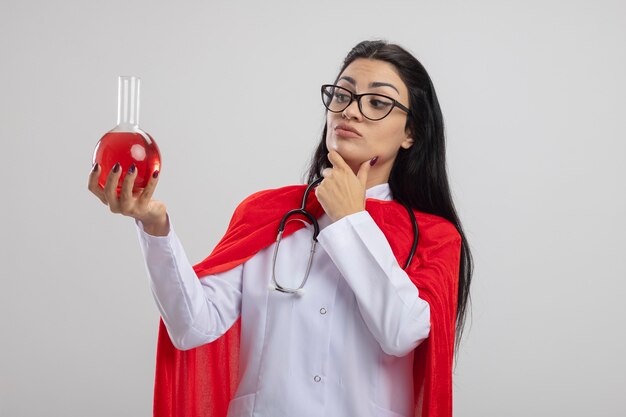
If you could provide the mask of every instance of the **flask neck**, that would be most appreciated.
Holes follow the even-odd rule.
[[[117,122],[118,128],[128,128],[130,129],[138,127],[140,88],[140,78],[133,76],[120,76],[118,82],[118,113]]]

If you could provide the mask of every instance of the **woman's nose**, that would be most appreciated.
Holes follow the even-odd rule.
[[[348,106],[342,113],[343,118],[345,118],[351,120],[351,119],[358,120],[362,120],[362,115],[358,106],[358,104],[357,100],[353,100]]]

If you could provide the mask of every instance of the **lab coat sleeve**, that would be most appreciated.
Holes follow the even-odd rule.
[[[361,211],[342,218],[323,229],[318,236],[318,241],[326,251],[355,295],[359,310],[368,328],[385,353],[400,357],[409,353],[422,341],[428,337],[430,329],[430,311],[428,303],[419,297],[419,292],[406,273],[398,263],[386,238],[383,233],[367,211]]]
[[[185,253],[183,247],[174,230],[171,221],[168,236],[154,236],[146,233],[140,220],[135,220],[139,240],[150,281],[151,290],[172,342],[177,349],[186,350],[211,342],[226,332],[238,318],[241,312],[241,292],[243,264],[228,271],[198,279],[196,274]]]

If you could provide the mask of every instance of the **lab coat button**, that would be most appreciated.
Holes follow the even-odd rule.
[[[316,382],[320,382],[321,381],[321,377],[318,375],[317,374],[314,378],[315,383]]]
[[[320,314],[324,315],[325,313],[326,315],[327,311],[325,308],[321,308],[320,310]]]

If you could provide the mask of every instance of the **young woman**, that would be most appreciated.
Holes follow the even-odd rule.
[[[427,72],[413,56],[399,46],[380,41],[364,41],[351,49],[334,83],[322,86],[321,93],[327,112],[326,125],[307,175],[310,186],[298,185],[257,192],[238,205],[226,233],[209,257],[194,266],[189,263],[163,203],[151,199],[158,180],[158,171],[141,194],[132,195],[133,167],[128,170],[119,199],[115,191],[121,172],[119,165],[112,170],[103,190],[97,184],[100,168],[96,165],[90,175],[89,188],[112,212],[134,217],[157,305],[163,317],[157,353],[155,416],[385,416],[452,416],[452,366],[455,345],[461,338],[472,272],[471,253],[451,198],[446,172],[443,122],[435,91]],[[294,209],[305,210],[285,219],[283,215]]]

